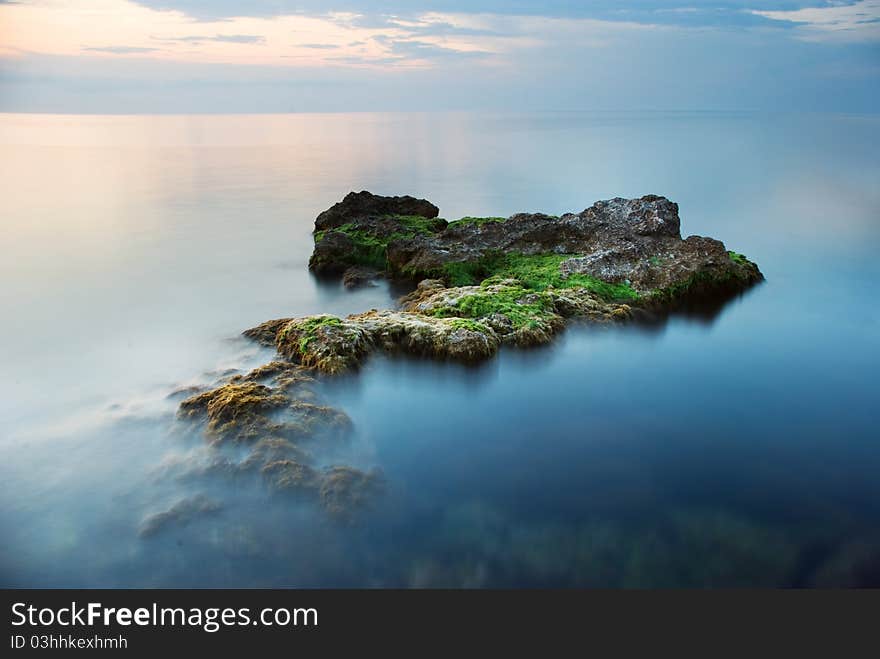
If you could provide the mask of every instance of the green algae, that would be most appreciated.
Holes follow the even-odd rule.
[[[395,230],[385,233],[378,233],[367,228],[356,221],[347,223],[335,228],[314,232],[314,241],[317,245],[330,231],[344,234],[350,238],[353,244],[353,250],[350,256],[350,265],[361,265],[382,270],[387,267],[386,251],[389,244],[397,240],[409,239],[422,235],[431,235],[446,226],[445,220],[438,218],[426,218],[421,216],[389,215],[382,218],[397,225]]]
[[[546,321],[555,316],[553,300],[549,294],[530,291],[520,286],[499,286],[495,290],[461,296],[453,305],[433,309],[432,315],[443,318],[455,317],[477,319],[500,313],[507,317],[515,329],[527,327],[533,328],[541,325]]]
[[[574,255],[556,254],[544,254],[530,255],[515,253],[492,253],[472,262],[449,263],[444,265],[444,278],[451,286],[459,286],[496,283],[508,279],[516,279],[525,288],[535,291],[544,291],[550,288],[562,289],[571,288],[583,288],[595,294],[606,301],[633,301],[639,298],[639,294],[627,284],[616,284],[605,282],[589,275],[579,274],[563,275],[560,267],[562,263]]]

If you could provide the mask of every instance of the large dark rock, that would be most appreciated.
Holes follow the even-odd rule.
[[[328,231],[316,244],[309,261],[309,268],[319,275],[334,275],[343,273],[346,269],[355,264],[355,244],[351,237],[339,231]]]
[[[438,207],[423,199],[419,199],[409,196],[394,196],[390,197],[375,195],[367,191],[348,193],[342,201],[335,204],[330,208],[318,215],[315,222],[315,231],[325,231],[364,217],[378,217],[390,215],[419,216],[426,218],[437,218],[439,211]]]

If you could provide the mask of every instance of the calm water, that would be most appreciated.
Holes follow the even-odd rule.
[[[0,115],[2,191],[0,364],[0,585],[32,586],[549,586],[880,585],[880,434],[877,430],[880,353],[880,258],[880,118],[871,115],[566,114],[550,115],[338,115],[126,117]],[[323,396],[349,413],[358,429],[345,461],[384,470],[389,490],[376,509],[350,526],[333,522],[307,504],[274,500],[245,485],[181,482],[166,467],[195,449],[198,440],[175,431],[173,388],[210,381],[218,370],[250,367],[270,357],[237,337],[239,331],[269,318],[321,312],[344,314],[394,303],[386,286],[351,293],[313,281],[306,269],[313,217],[352,189],[427,197],[440,206],[442,217],[579,210],[602,198],[662,193],[681,205],[683,232],[715,236],[759,263],[768,281],[713,316],[675,317],[659,326],[570,330],[552,348],[507,351],[479,369],[398,359],[374,358],[358,376],[324,383]],[[141,519],[194,492],[206,492],[224,503],[221,512],[145,540],[136,535]]]

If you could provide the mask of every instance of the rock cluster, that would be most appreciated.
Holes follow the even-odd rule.
[[[245,448],[241,460],[220,453],[205,471],[233,477],[258,474],[270,490],[315,498],[333,516],[347,518],[382,492],[382,474],[338,465],[320,466],[314,458],[313,446],[344,443],[352,425],[345,413],[320,404],[314,387],[317,377],[354,370],[373,352],[401,353],[434,359],[474,363],[492,357],[503,344],[524,347],[547,343],[572,320],[606,324],[627,321],[644,312],[673,309],[684,301],[703,299],[720,303],[764,278],[755,264],[713,239],[695,236],[682,239],[677,204],[658,196],[600,201],[579,213],[551,216],[538,213],[444,221],[432,203],[411,197],[383,197],[364,192],[350,194],[316,218],[311,269],[320,275],[345,276],[346,287],[369,283],[377,276],[408,279],[415,285],[394,309],[371,311],[342,318],[326,314],[269,320],[244,332],[245,336],[276,351],[279,358],[244,375],[230,375],[211,390],[196,393],[180,403],[179,417],[201,423],[209,446]],[[147,536],[172,520],[215,509],[214,504],[199,500],[188,501],[144,523]]]

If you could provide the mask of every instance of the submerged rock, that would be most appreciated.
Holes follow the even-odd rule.
[[[139,532],[140,537],[148,537],[154,535],[171,525],[184,526],[199,516],[213,514],[219,511],[222,506],[218,503],[200,494],[179,500],[167,510],[147,516],[140,525]]]
[[[377,496],[381,495],[385,486],[384,478],[380,471],[374,469],[367,472],[347,466],[334,466],[325,471],[322,477],[320,489],[321,502],[326,511],[337,518],[350,519],[354,514],[363,509],[370,506]]]
[[[205,434],[214,443],[228,442],[251,443],[270,437],[274,437],[302,442],[317,438],[336,439],[346,436],[351,430],[351,420],[341,411],[291,396],[289,387],[271,387],[246,380],[228,383],[182,401],[177,414],[184,419],[207,419]]]
[[[235,375],[231,381],[181,402],[178,415],[186,420],[205,421],[206,453],[192,455],[177,466],[181,476],[188,480],[217,477],[245,482],[249,479],[261,478],[271,492],[304,495],[315,499],[334,517],[349,519],[370,499],[381,491],[377,472],[363,472],[352,467],[334,467],[323,469],[314,466],[316,442],[343,438],[349,435],[353,425],[343,411],[300,398],[304,390],[283,385],[288,377],[310,382],[314,379],[303,374],[303,366],[277,359],[244,375]],[[215,504],[202,498],[183,500],[171,508],[144,521],[141,533],[147,535],[172,522],[184,523],[192,515],[213,511]],[[268,379],[282,384],[272,387],[253,381]]]
[[[320,487],[321,481],[319,472],[305,464],[294,460],[283,459],[270,462],[264,465],[261,471],[271,490],[278,491],[315,494]]]
[[[301,462],[287,459],[267,463],[261,470],[270,491],[302,497],[316,497],[325,511],[337,519],[350,520],[360,511],[371,506],[378,496],[384,492],[384,479],[378,470],[365,471],[348,466],[334,466],[321,470],[317,470]]]

